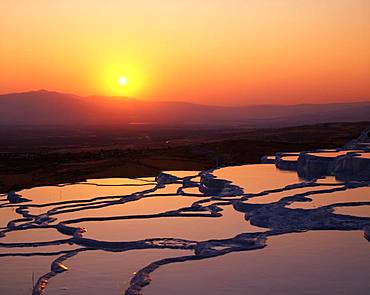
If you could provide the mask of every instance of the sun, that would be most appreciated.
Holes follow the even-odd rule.
[[[128,79],[126,77],[122,76],[120,76],[118,80],[118,83],[122,86],[124,86],[128,84]]]
[[[117,61],[108,63],[101,68],[97,77],[97,84],[101,85],[102,92],[107,95],[111,96],[126,97],[136,97],[142,94],[146,80],[146,76],[145,71],[134,62],[130,63],[124,63]]]

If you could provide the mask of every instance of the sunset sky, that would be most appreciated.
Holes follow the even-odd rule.
[[[370,100],[370,0],[137,0],[133,1],[117,0],[0,0],[0,93],[34,90],[40,88],[83,95],[119,95],[148,100],[170,100],[222,105],[238,105],[268,103],[294,103],[356,101]]]

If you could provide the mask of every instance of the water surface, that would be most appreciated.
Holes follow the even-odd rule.
[[[169,265],[161,268],[152,275],[153,283],[144,289],[146,295],[174,294],[181,295],[201,295],[205,294],[224,295],[230,294],[243,295],[249,292],[256,295],[277,294],[359,294],[366,294],[370,288],[369,272],[370,254],[370,244],[362,238],[362,232],[337,232],[319,231],[271,237],[267,247],[262,250],[231,253],[220,257],[197,261]]]

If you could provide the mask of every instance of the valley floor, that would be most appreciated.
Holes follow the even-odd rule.
[[[0,153],[0,193],[34,186],[81,181],[89,178],[134,177],[157,176],[161,171],[172,170],[180,170],[199,171],[219,166],[252,163],[259,163],[262,156],[272,154],[277,152],[311,150],[319,148],[333,148],[344,145],[350,140],[358,136],[362,131],[370,126],[370,122],[357,122],[355,123],[331,123],[273,129],[240,129],[236,128],[224,130],[190,129],[184,131],[180,128],[159,130],[141,129],[137,132],[124,130],[88,130],[84,133],[80,129],[78,136],[70,130],[29,130],[1,128]],[[138,134],[136,138],[133,134]]]

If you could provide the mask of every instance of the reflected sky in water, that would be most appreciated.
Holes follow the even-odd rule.
[[[362,236],[362,232],[337,232],[319,231],[273,237],[269,238],[267,249],[245,252],[238,252],[215,258],[178,264],[173,264],[160,269],[153,274],[153,282],[145,290],[145,295],[175,294],[180,295],[202,295],[206,294],[219,295],[244,295],[250,292],[255,295],[278,294],[340,294],[344,295],[353,294],[366,294],[370,287],[369,273],[370,253],[370,245]]]
[[[243,188],[245,193],[256,193],[261,191],[283,187],[287,185],[297,183],[301,181],[295,171],[287,171],[279,170],[275,165],[271,164],[259,164],[257,165],[250,165],[226,167],[221,169],[215,170],[213,174],[218,178],[230,180],[234,184]]]

